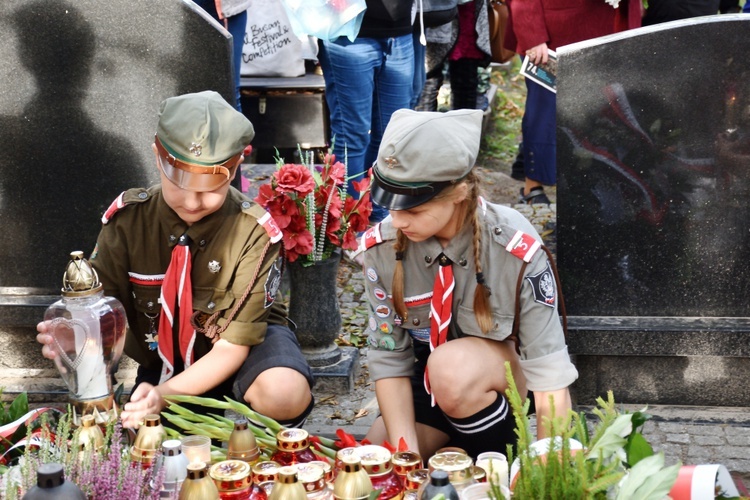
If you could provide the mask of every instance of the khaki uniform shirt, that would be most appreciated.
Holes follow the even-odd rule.
[[[413,342],[429,342],[430,328],[430,302],[434,281],[439,268],[438,257],[442,252],[452,260],[455,283],[452,313],[448,340],[466,336],[486,337],[500,341],[512,334],[517,280],[524,261],[506,249],[519,230],[528,235],[526,243],[522,240],[516,244],[516,252],[525,245],[542,240],[525,217],[513,209],[486,203],[482,200],[478,208],[481,231],[481,257],[485,281],[491,289],[490,301],[494,327],[486,336],[480,329],[474,315],[473,300],[476,283],[476,271],[472,248],[473,232],[470,226],[464,227],[444,250],[434,237],[422,242],[409,242],[404,257],[404,294],[408,317],[404,320],[396,316],[392,301],[392,278],[395,265],[394,241],[397,233],[388,219],[379,225],[382,242],[367,249],[364,255],[364,263],[366,290],[371,308],[368,328],[369,368],[373,380],[391,377],[412,376],[414,363]],[[577,370],[570,361],[557,308],[557,288],[546,254],[540,248],[533,255],[526,269],[520,296],[520,319],[519,332],[521,363],[530,391],[550,391],[568,387],[577,377]]]
[[[131,189],[123,194],[124,207],[119,210],[103,225],[91,260],[104,287],[104,294],[118,298],[124,304],[129,325],[124,352],[147,369],[158,369],[162,362],[158,354],[156,336],[159,324],[161,280],[170,262],[172,250],[181,235],[185,233],[191,238],[193,309],[210,315],[218,311],[222,312],[218,324],[223,327],[227,315],[245,291],[256,271],[261,254],[270,237],[257,221],[265,212],[263,208],[250,201],[233,188],[229,190],[226,201],[219,210],[188,227],[164,201],[160,185],[147,189]],[[265,336],[267,324],[287,324],[285,307],[276,299],[281,268],[280,243],[276,243],[268,250],[251,293],[221,338],[235,344],[252,346],[261,343]],[[211,340],[197,332],[194,348],[194,359],[198,359],[211,349]]]

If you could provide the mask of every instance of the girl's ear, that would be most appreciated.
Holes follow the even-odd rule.
[[[455,204],[459,204],[466,200],[468,196],[469,192],[468,185],[465,181],[456,186],[454,190],[453,203]]]

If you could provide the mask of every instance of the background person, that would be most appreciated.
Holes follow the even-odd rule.
[[[506,451],[506,444],[515,443],[514,421],[504,392],[508,386],[503,363],[509,360],[521,395],[533,390],[538,422],[550,415],[549,396],[553,398],[558,415],[572,408],[568,387],[578,376],[570,360],[558,314],[557,287],[547,255],[540,247],[540,238],[526,218],[513,209],[488,203],[479,196],[479,181],[472,171],[479,149],[483,113],[478,110],[458,110],[442,113],[402,110],[395,112],[383,138],[373,174],[371,196],[390,211],[390,217],[363,235],[366,291],[371,307],[368,334],[368,359],[382,418],[377,420],[366,437],[372,442],[398,442],[402,436],[410,448],[427,458],[444,445],[458,446],[474,456],[483,451]],[[517,324],[517,345],[512,339]]]
[[[165,407],[164,395],[179,394],[223,398],[224,394],[249,405],[255,410],[289,426],[300,425],[313,406],[311,372],[287,323],[286,308],[276,300],[281,269],[280,245],[273,231],[260,224],[268,214],[229,185],[243,159],[242,151],[254,137],[253,125],[213,90],[165,99],[161,105],[153,149],[162,184],[146,189],[131,189],[121,194],[102,217],[103,225],[90,260],[104,287],[104,293],[123,302],[129,322],[124,353],[139,363],[135,387],[121,414],[124,427],[137,427],[145,415],[158,413]],[[43,355],[54,360],[53,341],[44,321],[37,326]],[[241,299],[253,282],[246,300]]]

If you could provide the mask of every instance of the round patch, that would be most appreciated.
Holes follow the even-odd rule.
[[[382,318],[385,318],[389,316],[391,311],[389,307],[385,305],[381,304],[382,305],[378,305],[375,309],[376,315]]]
[[[396,314],[393,319],[394,323],[396,326],[400,326],[403,324],[403,320],[400,316]]]
[[[383,289],[379,288],[374,288],[373,293],[376,298],[377,299],[382,301],[386,299],[387,298],[387,294],[386,293]]]
[[[371,316],[370,315],[369,322],[369,326],[370,330],[375,331],[377,330],[377,322],[375,318]]]
[[[395,341],[393,337],[387,336],[389,337],[384,337],[380,339],[379,343],[379,347],[382,348],[389,350],[394,350],[395,348]]]
[[[393,330],[393,328],[390,323],[386,322],[384,322],[380,324],[379,328],[382,333],[387,334],[391,334]]]
[[[366,273],[367,277],[370,281],[375,282],[378,280],[378,276],[374,268],[367,268]]]

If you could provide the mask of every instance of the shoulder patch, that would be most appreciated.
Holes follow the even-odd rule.
[[[147,189],[137,188],[124,191],[112,202],[103,215],[101,219],[102,224],[107,224],[112,219],[114,215],[126,206],[130,204],[144,202],[151,198],[151,194]]]
[[[359,247],[360,251],[363,251],[374,246],[383,242],[383,239],[380,230],[381,224],[379,223],[374,226],[367,229],[362,235],[360,239],[360,243]]]
[[[541,246],[541,243],[532,236],[518,230],[511,239],[505,248],[509,253],[526,262],[530,262],[535,254]]]
[[[535,302],[554,308],[556,301],[556,290],[555,281],[549,261],[547,261],[546,266],[542,271],[534,275],[526,276],[526,280],[531,284]]]
[[[277,224],[269,212],[265,212],[261,217],[257,219],[259,224],[264,228],[270,239],[273,244],[281,240],[283,236],[281,231]]]

